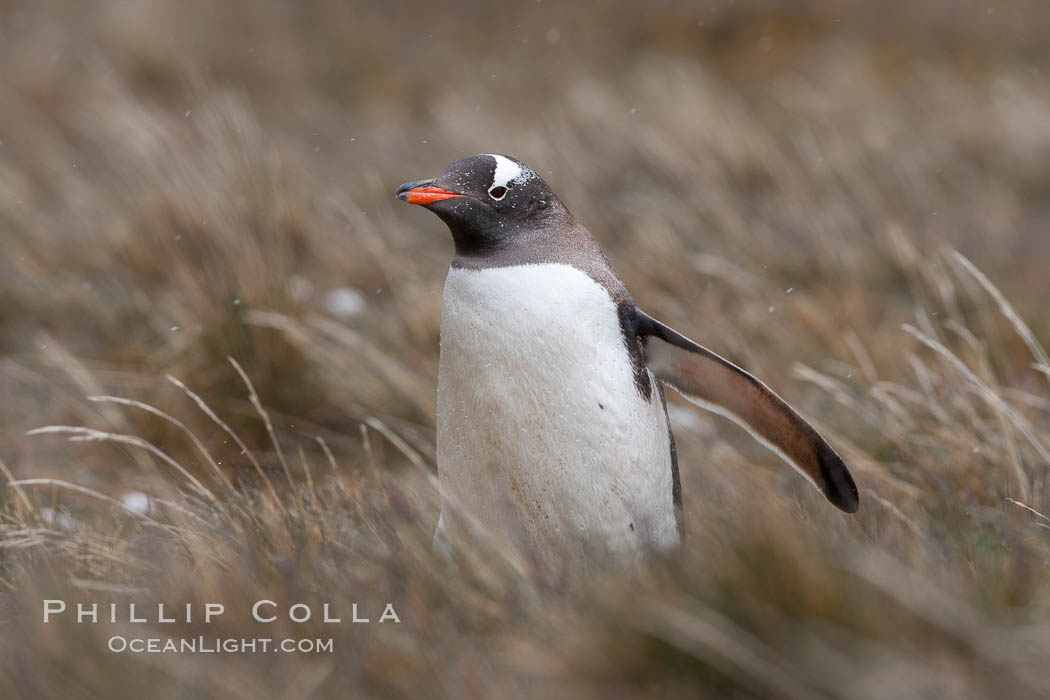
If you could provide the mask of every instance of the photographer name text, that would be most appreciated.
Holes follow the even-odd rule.
[[[199,604],[187,603],[179,605],[154,604],[79,602],[71,604],[59,599],[44,599],[43,604],[43,623],[50,623],[60,619],[75,619],[76,624],[123,623],[150,623],[167,624],[203,622],[209,624],[226,614],[226,604],[215,602]],[[302,602],[284,606],[267,599],[254,601],[250,608],[251,618],[260,623],[267,624],[283,619],[296,623],[305,623],[313,620],[328,624],[342,624],[345,618],[328,603],[321,604],[320,609]],[[368,609],[354,602],[345,621],[353,624],[386,623],[401,623],[400,619],[392,603],[386,603],[380,612],[378,606]]]

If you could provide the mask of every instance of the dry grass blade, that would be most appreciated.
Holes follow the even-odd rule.
[[[741,293],[755,295],[761,286],[760,281],[753,275],[745,269],[722,257],[707,253],[701,253],[694,256],[691,261],[694,269],[698,272],[724,281]]]
[[[953,353],[943,344],[908,324],[904,324],[901,328],[949,362],[977,391],[986,402],[1006,416],[1014,427],[1022,434],[1044,462],[1050,465],[1050,451],[1034,433],[1028,423]],[[1023,486],[1026,494],[1030,488],[1027,476],[1022,473],[1017,475],[1019,485]]]
[[[3,4],[0,32],[0,544],[0,697],[301,697],[572,698],[822,697],[837,700],[1037,698],[1050,686],[1050,393],[1050,328],[1046,306],[1050,84],[1046,79],[1048,2],[979,3],[975,0],[652,3],[609,2],[599,19],[584,3],[503,3],[495,13],[468,4],[324,2],[57,0]],[[566,565],[555,553],[516,546],[516,512],[502,504],[479,519],[475,504],[442,493],[435,471],[435,403],[445,279],[455,246],[440,220],[391,196],[399,183],[435,175],[459,157],[495,149],[528,162],[596,239],[640,307],[787,390],[852,469],[865,504],[854,517],[838,513],[790,472],[751,468],[761,449],[669,396],[687,537],[675,554],[620,567]],[[123,636],[334,639],[327,654],[113,654],[107,640]],[[193,624],[76,624],[76,613],[42,626],[41,597],[194,606]],[[445,560],[431,548],[439,511],[461,519]],[[478,397],[537,407],[543,399],[532,386]],[[252,600],[278,600],[278,620],[264,627],[250,616]],[[129,436],[152,443],[214,493],[209,499],[169,463]],[[37,426],[90,426],[56,440],[25,437]],[[57,482],[81,485],[159,521],[155,524]],[[518,355],[506,352],[488,367],[512,383]],[[205,601],[225,602],[228,613],[204,626],[197,613]],[[485,472],[472,495],[513,493]],[[385,601],[396,605],[401,624],[375,624]],[[291,601],[311,606],[309,622],[288,622]],[[542,342],[552,363],[566,348]],[[322,622],[325,603],[344,624]],[[353,625],[354,606],[374,624]],[[99,441],[72,450],[65,438]],[[899,331],[909,321],[924,338]]]
[[[228,493],[235,493],[235,489],[220,467],[196,435],[183,423],[169,414],[141,401],[113,396],[87,396],[88,400],[95,402],[108,402],[142,409],[165,420],[176,427],[188,437],[212,469],[217,480],[226,487]]]
[[[381,379],[397,394],[411,401],[427,414],[433,411],[429,397],[421,397],[418,390],[425,382],[419,374],[407,367],[394,356],[373,344],[366,338],[349,328],[317,314],[311,314],[308,318],[310,327],[335,339],[351,351],[357,354],[359,359],[367,365],[375,376]]]
[[[70,580],[71,586],[79,590],[95,591],[99,592],[122,595],[140,595],[147,594],[151,591],[145,587],[121,585],[102,581],[86,580],[73,577]]]
[[[227,360],[233,366],[248,389],[251,403],[263,421],[272,444],[284,471],[290,489],[294,492],[295,484],[288,464],[275,432],[268,413],[264,408],[260,399],[250,379],[239,363],[232,357],[228,355]]]
[[[710,609],[686,611],[657,601],[650,601],[645,607],[643,629],[673,646],[713,665],[741,684],[749,687],[760,696],[791,698],[801,700],[819,700],[825,696],[807,685],[779,655],[724,616]]]
[[[314,482],[305,452],[302,446],[299,446],[298,452],[306,481],[307,489],[312,505],[316,508],[321,506],[321,502],[316,488]]]
[[[1033,508],[1015,499],[1007,498],[1006,500],[1032,513],[1041,519],[1050,524],[1050,518],[1041,513]]]
[[[72,426],[46,426],[26,432],[30,436],[53,434],[73,435],[68,440],[75,441],[94,441],[118,443],[140,448],[152,454],[181,474],[190,484],[193,489],[213,503],[216,502],[216,497],[195,477],[180,464],[166,453],[151,443],[136,436],[111,433],[88,428]]]
[[[923,532],[919,525],[913,519],[908,517],[893,503],[883,497],[873,490],[869,490],[866,495],[879,504],[895,517],[906,525],[916,537],[923,537]]]
[[[242,454],[248,458],[260,479],[266,486],[273,503],[278,504],[280,500],[271,481],[252,452],[233,429],[224,421],[194,392],[178,379],[168,374],[168,381],[184,392],[198,406],[200,410],[222,429],[235,443],[239,448]]]
[[[956,262],[974,278],[996,303],[1001,313],[1011,324],[1031,353],[1038,365],[1050,366],[1050,358],[1034,334],[999,289],[989,280],[987,276],[959,251],[953,249],[952,256]]]
[[[1023,643],[1011,629],[998,627],[982,616],[979,611],[921,574],[881,552],[871,552],[852,558],[849,563],[849,569],[861,578],[884,592],[916,615],[925,619],[966,646],[981,660],[995,667],[1001,666],[1006,659],[1023,652],[1018,647]],[[1039,686],[1022,673],[1001,678],[1002,687],[1029,692],[1040,692]],[[1050,648],[1028,651],[1037,656],[1045,655]],[[1010,668],[1004,668],[1005,673],[1012,674]]]
[[[932,415],[943,425],[948,425],[952,423],[952,419],[941,406],[936,394],[930,370],[914,353],[907,353],[908,362],[914,373],[925,400],[925,405]]]
[[[875,384],[878,380],[878,375],[876,367],[870,355],[857,335],[856,332],[851,329],[844,335],[844,339],[849,347],[857,362],[866,380],[870,384]]]
[[[334,456],[326,441],[321,436],[314,436],[324,453],[329,464],[337,487],[345,499],[348,495],[348,491]]]
[[[157,521],[146,514],[126,506],[120,501],[88,487],[70,483],[62,480],[47,478],[33,478],[11,481],[8,485],[14,487],[43,485],[56,487],[87,495],[111,505],[137,518],[151,522],[164,527],[171,527]]]
[[[426,471],[427,467],[426,462],[420,454],[416,451],[403,439],[381,421],[373,416],[369,416],[364,419],[364,423],[381,434],[416,467]]]
[[[0,470],[10,485],[12,485],[17,496],[20,500],[23,506],[28,513],[32,513],[34,510],[32,504],[28,499],[25,493],[20,486],[14,485],[15,480],[12,473],[4,461],[0,458]]]
[[[352,329],[316,314],[310,314],[305,323],[277,313],[261,311],[251,311],[247,317],[249,323],[279,331],[306,355],[315,358],[318,362],[339,367],[346,366],[365,372],[395,394],[412,403],[425,415],[433,413],[433,406],[429,399],[420,395],[419,386],[424,383],[424,379],[386,352]]]

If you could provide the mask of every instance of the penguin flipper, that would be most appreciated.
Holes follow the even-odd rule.
[[[645,361],[653,374],[692,403],[729,419],[749,432],[753,438],[774,452],[819,489],[832,504],[848,513],[856,512],[859,506],[859,497],[855,483],[843,461],[825,439],[787,403],[758,379],[717,354],[687,338],[638,309],[636,317],[636,333],[645,339]]]

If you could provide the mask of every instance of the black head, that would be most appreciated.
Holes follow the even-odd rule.
[[[530,168],[514,158],[495,154],[481,154],[461,159],[449,166],[443,174],[434,179],[404,183],[396,192],[397,197],[409,203],[421,205],[432,211],[446,223],[452,234],[458,255],[474,256],[497,251],[539,230],[571,222],[571,216],[545,182]]]

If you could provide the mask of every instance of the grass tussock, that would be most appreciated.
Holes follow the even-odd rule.
[[[364,3],[37,3],[0,9],[0,474],[0,698],[73,697],[696,697],[812,698],[1041,697],[1050,683],[1050,494],[1050,322],[1046,313],[1050,92],[1042,5],[922,2],[888,8],[847,1],[788,3],[762,0],[601,13],[576,6],[468,4],[455,11]],[[392,200],[397,183],[436,174],[455,157],[497,150],[533,164],[595,233],[642,308],[760,375],[818,425],[852,467],[863,497],[860,513],[846,518],[733,428],[671,397],[689,536],[679,555],[640,570],[562,571],[487,545],[484,533],[456,545],[458,565],[434,555],[429,542],[437,514],[433,438],[440,290],[450,245],[439,223]],[[105,647],[114,636],[334,639],[332,654],[115,654]],[[120,604],[117,624],[42,623],[43,599]],[[156,603],[196,610],[193,622],[157,623]],[[278,620],[265,626],[250,619],[252,602],[278,601]],[[200,617],[205,603],[222,602],[228,612],[208,625]],[[311,621],[289,622],[287,607],[310,604]],[[128,623],[127,604],[136,602],[152,622]],[[388,601],[402,622],[377,624]],[[323,603],[344,623],[322,622]]]

